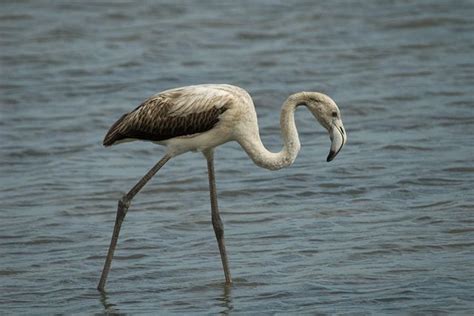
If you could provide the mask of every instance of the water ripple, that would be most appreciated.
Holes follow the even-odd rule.
[[[173,1],[141,1],[48,2],[3,0],[0,16],[0,140],[0,300],[1,312],[8,314],[169,314],[470,314],[474,308],[473,234],[473,135],[472,87],[474,82],[472,1],[457,0],[456,5],[431,1],[417,3],[393,2],[325,2],[303,1],[230,3],[205,1],[185,4]],[[205,82],[227,82],[249,89],[256,104],[263,142],[273,151],[280,150],[279,108],[292,92],[316,90],[331,95],[339,105],[350,140],[333,163],[324,162],[331,141],[309,112],[298,108],[296,118],[302,149],[292,168],[272,172],[255,167],[237,144],[226,144],[216,151],[217,187],[230,264],[234,279],[233,287],[223,285],[223,273],[211,221],[206,166],[201,154],[187,154],[170,161],[133,201],[124,223],[108,283],[108,292],[100,294],[95,290],[114,224],[118,199],[163,155],[163,149],[149,143],[131,143],[103,149],[101,139],[113,121],[158,90]]]

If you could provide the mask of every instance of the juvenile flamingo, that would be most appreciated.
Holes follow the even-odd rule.
[[[313,92],[301,92],[290,95],[282,106],[280,122],[283,140],[283,149],[277,153],[269,152],[261,142],[254,104],[249,94],[240,87],[224,84],[206,84],[182,87],[164,91],[150,97],[130,113],[125,114],[113,124],[103,140],[103,146],[109,146],[127,141],[146,140],[166,146],[166,152],[160,161],[148,171],[138,183],[118,201],[116,220],[110,245],[98,287],[103,292],[116,246],[121,226],[133,198],[167,161],[176,156],[189,151],[201,151],[207,160],[210,194],[212,223],[218,244],[224,272],[226,285],[232,283],[224,241],[224,228],[219,214],[216,191],[213,156],[214,148],[229,141],[237,141],[256,165],[267,169],[274,170],[289,166],[293,163],[300,149],[300,143],[294,119],[295,108],[299,106],[306,106],[316,119],[329,133],[331,141],[330,151],[327,157],[328,162],[334,159],[347,140],[338,106],[331,98],[321,93]]]

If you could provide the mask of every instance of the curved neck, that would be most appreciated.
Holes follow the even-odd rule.
[[[255,134],[253,137],[242,139],[240,143],[249,156],[254,162],[258,166],[268,169],[273,170],[281,169],[290,165],[294,162],[300,149],[300,143],[295,123],[294,114],[296,107],[301,104],[298,98],[293,95],[286,100],[282,107],[280,119],[280,123],[283,142],[283,147],[281,151],[277,153],[274,153],[267,150],[261,141],[258,131],[258,126]]]

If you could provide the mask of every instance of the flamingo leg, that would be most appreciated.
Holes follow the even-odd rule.
[[[229,286],[232,282],[225,246],[224,237],[224,228],[219,212],[217,199],[215,179],[214,166],[213,150],[209,150],[203,153],[207,160],[210,193],[211,209],[211,213],[212,223],[217,241],[223,266],[226,283]]]
[[[122,223],[126,215],[132,199],[171,157],[171,156],[166,154],[163,158],[148,171],[138,182],[133,188],[118,201],[118,205],[116,219],[111,241],[106,258],[99,283],[97,289],[103,293],[104,289],[108,274],[110,270],[111,264],[118,239]]]

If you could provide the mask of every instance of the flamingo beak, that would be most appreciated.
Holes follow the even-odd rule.
[[[342,122],[339,121],[334,124],[329,130],[330,137],[331,141],[331,144],[330,151],[327,157],[327,162],[329,162],[333,160],[337,155],[340,151],[346,142],[347,140],[347,136],[344,128]]]

